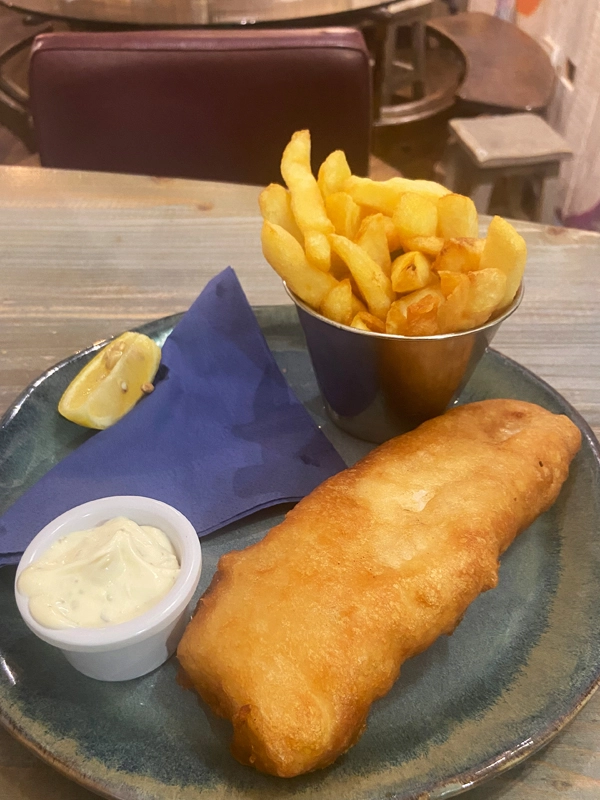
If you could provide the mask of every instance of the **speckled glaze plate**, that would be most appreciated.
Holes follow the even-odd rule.
[[[103,796],[125,800],[199,800],[301,798],[316,800],[439,800],[453,796],[518,763],[546,743],[579,710],[597,686],[600,669],[600,508],[600,467],[598,445],[586,423],[555,391],[517,364],[490,350],[475,371],[461,402],[500,396],[529,400],[571,417],[583,430],[583,445],[557,503],[517,540],[502,559],[499,588],[476,599],[452,637],[442,637],[429,650],[407,663],[394,689],[373,707],[366,732],[357,745],[328,769],[291,780],[270,778],[238,764],[228,753],[229,725],[218,719],[176,682],[177,666],[173,660],[145,678],[120,684],[99,683],[78,674],[57,651],[36,639],[20,620],[13,597],[14,567],[0,569],[0,717],[3,724],[26,745],[65,774]],[[67,384],[98,346],[58,364],[27,389],[0,423],[0,512],[48,469],[90,434],[58,417],[56,403]],[[294,389],[349,464],[363,455],[370,447],[341,432],[326,420],[294,309],[286,307],[255,309],[271,348]],[[206,589],[221,553],[253,543],[282,518],[283,509],[276,507],[203,539],[204,567],[200,591]],[[173,317],[140,328],[161,343],[178,318]]]

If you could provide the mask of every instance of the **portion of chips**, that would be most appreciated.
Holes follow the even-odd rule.
[[[508,221],[494,216],[485,239],[478,236],[478,215],[473,201],[431,181],[396,178],[380,182],[352,175],[343,151],[333,151],[320,166],[316,180],[310,168],[310,131],[296,131],[283,153],[280,170],[288,188],[273,183],[260,194],[260,207],[264,222],[261,238],[265,259],[304,303],[333,321],[372,332],[414,336],[424,336],[464,331],[480,326],[511,304],[521,284],[527,253],[525,241]]]

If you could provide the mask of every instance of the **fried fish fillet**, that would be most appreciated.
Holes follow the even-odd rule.
[[[518,534],[555,501],[580,444],[580,431],[571,421],[532,404],[509,400],[490,400],[459,407],[377,448],[359,463],[326,481],[296,506],[259,544],[222,556],[215,575],[179,645],[178,658],[195,689],[215,713],[231,720],[233,728],[232,752],[238,761],[286,778],[328,765],[359,740],[372,702],[390,690],[404,662],[456,627],[469,604],[482,592],[497,585],[498,558]]]

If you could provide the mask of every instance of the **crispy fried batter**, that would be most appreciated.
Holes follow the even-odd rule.
[[[178,648],[178,658],[197,691],[216,713],[233,721],[233,756],[267,773],[288,777],[328,765],[360,738],[372,702],[390,689],[404,661],[429,646],[442,633],[452,633],[470,602],[497,583],[498,557],[519,533],[554,502],[580,444],[580,432],[569,420],[531,404],[509,400],[490,400],[457,408],[381,446],[356,465],[325,482],[301,502],[259,544],[222,556],[217,572]]]

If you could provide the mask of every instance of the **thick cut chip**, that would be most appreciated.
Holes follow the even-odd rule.
[[[332,320],[341,324],[349,325],[356,314],[365,310],[364,304],[359,299],[354,296],[350,279],[344,279],[327,294],[323,300],[320,307],[320,311],[323,315]]]
[[[272,183],[265,188],[259,195],[259,205],[261,213],[264,219],[269,221],[282,227],[290,233],[302,244],[303,242],[303,236],[297,224],[292,211],[291,204],[291,196],[289,191],[279,184]]]
[[[410,193],[418,194],[436,205],[439,198],[451,193],[448,189],[434,182],[423,180],[413,180],[397,177],[384,181],[377,181],[367,178],[351,176],[344,185],[344,190],[351,194],[355,201],[359,204],[391,216],[403,195]]]
[[[407,192],[419,194],[435,203],[441,198],[451,194],[450,190],[437,182],[420,179],[411,179],[400,177],[394,177],[386,181],[400,192],[405,193]]]
[[[439,290],[429,288],[422,290],[425,294],[420,298],[410,303],[407,308],[407,333],[411,336],[429,336],[439,334],[439,328],[437,320],[438,310],[444,299]]]
[[[271,266],[287,284],[292,292],[314,309],[318,310],[323,299],[332,288],[337,285],[336,279],[328,273],[320,270],[309,263],[302,247],[295,238],[282,227],[265,221],[262,228],[261,239],[264,257]]]
[[[152,391],[152,382],[160,363],[161,349],[152,339],[140,333],[126,332],[108,344],[83,368],[69,385],[60,400],[58,408],[60,414],[71,421],[88,428],[105,429],[121,419],[140,399],[144,394]]]
[[[331,268],[330,273],[339,281],[349,278],[351,276],[347,266],[343,260],[342,260],[332,248],[331,255]]]
[[[423,237],[423,235],[404,239],[403,245],[406,251],[418,251],[428,256],[436,258],[442,250],[444,246],[444,241],[441,237],[431,236]]]
[[[468,327],[476,327],[485,323],[496,310],[500,308],[506,289],[506,276],[500,269],[487,268],[467,273],[470,283],[469,296],[465,313],[470,323]]]
[[[335,150],[322,163],[319,169],[318,176],[318,186],[325,201],[330,194],[343,191],[345,182],[351,177],[351,171],[346,158],[345,153],[341,150]]]
[[[335,233],[346,237],[353,240],[356,236],[360,225],[361,209],[347,193],[343,192],[335,192],[328,195],[325,200],[325,205],[328,216],[335,228]]]
[[[466,272],[479,269],[480,267],[481,256],[486,240],[474,238],[462,238],[458,239],[450,239],[445,242],[434,264],[435,271],[445,271]]]
[[[505,289],[506,278],[500,270],[489,269],[468,272],[440,271],[438,275],[440,280],[440,289],[445,298],[437,313],[440,333],[468,330],[479,326],[487,322],[496,310]]]
[[[499,308],[503,308],[511,303],[515,296],[522,280],[527,256],[527,249],[525,241],[512,225],[499,216],[495,216],[490,224],[480,262],[480,269],[494,268],[503,271],[506,276],[506,285],[504,295],[499,304]]]
[[[327,236],[319,231],[306,231],[304,235],[304,242],[306,257],[310,264],[324,272],[330,271],[331,267],[331,248]]]
[[[382,215],[382,219],[388,243],[388,248],[391,254],[401,249],[402,247],[402,242],[398,231],[391,217],[386,215]]]
[[[463,273],[451,271],[441,271],[437,273],[440,282],[439,286],[442,293],[446,299],[459,286],[470,287],[470,282],[468,276]]]
[[[438,226],[437,235],[445,239],[467,237],[477,238],[479,229],[477,209],[471,198],[457,194],[448,194],[437,201],[438,218]]]
[[[396,300],[390,307],[386,320],[386,333],[410,336],[421,336],[434,335],[438,333],[437,317],[438,309],[445,298],[438,287],[427,287]]]
[[[449,272],[443,271],[438,273],[440,280],[440,289],[445,298],[438,310],[438,324],[440,333],[451,333],[469,329],[469,321],[465,314],[469,297],[471,283],[467,274],[458,272]]]
[[[356,241],[370,256],[379,265],[386,275],[390,276],[391,272],[391,259],[385,220],[390,219],[379,213],[365,218],[361,224]]]
[[[385,333],[385,324],[384,322],[368,312],[364,311],[356,314],[351,323],[351,327],[367,331],[378,333]]]
[[[391,274],[392,286],[394,291],[401,294],[418,290],[425,287],[430,282],[432,275],[429,261],[423,254],[417,251],[411,251],[400,256],[393,261]]]
[[[294,133],[283,154],[281,162],[281,173],[291,193],[291,204],[293,213],[298,226],[303,233],[313,230],[326,234],[333,233],[334,226],[327,216],[321,192],[312,173],[310,160],[311,144],[309,131],[304,130]]]
[[[330,240],[332,248],[346,263],[370,312],[384,321],[394,296],[390,279],[376,262],[358,245],[343,237],[336,235],[331,235]]]
[[[391,216],[400,199],[406,190],[400,190],[388,181],[378,181],[353,175],[347,179],[344,185],[344,190],[361,206]]]
[[[360,239],[371,222],[373,217],[377,217],[383,226],[387,241],[387,247],[391,258],[391,254],[402,248],[402,242],[391,217],[379,212],[363,217],[356,239],[357,243]]]
[[[438,218],[436,205],[426,197],[415,193],[406,193],[401,198],[393,214],[393,221],[397,229],[403,244],[414,237],[432,237],[436,235]]]
[[[407,318],[406,313],[407,305],[405,297],[395,301],[391,305],[386,318],[386,333],[397,335],[407,335]]]

